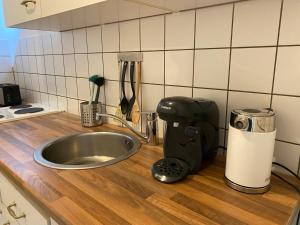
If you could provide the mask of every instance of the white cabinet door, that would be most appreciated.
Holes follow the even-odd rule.
[[[41,7],[40,0],[3,0],[4,11],[6,24],[7,26],[11,26],[25,22],[32,20],[37,19],[41,17]]]
[[[48,225],[49,220],[38,211],[19,191],[7,178],[0,173],[0,182],[1,198],[3,203],[6,207],[6,210],[3,210],[11,223],[11,225]],[[18,217],[22,215],[25,216],[17,219],[13,216]],[[12,211],[9,213],[8,208]]]
[[[3,225],[20,225],[17,222],[17,221],[10,217],[9,212],[8,214],[7,207],[2,203],[0,204],[1,206],[1,211],[2,209],[1,213],[2,212],[0,216],[0,224]]]
[[[103,2],[108,0],[64,0],[41,0],[42,16],[43,17],[53,15],[71,10],[76,9],[93,4]]]
[[[3,205],[0,201],[0,223],[1,225],[5,223],[6,222],[6,218],[4,214],[5,207],[3,207]]]

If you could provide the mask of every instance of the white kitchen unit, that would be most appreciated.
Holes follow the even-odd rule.
[[[107,1],[108,0],[83,0],[85,1],[79,0],[41,0],[42,8],[43,8],[42,15],[44,17],[53,15],[76,9],[90,5]]]
[[[189,9],[203,7],[231,2],[236,2],[242,0],[84,0],[86,1],[78,0],[2,0],[4,7],[5,21],[7,26],[11,27],[29,29],[40,30],[61,31],[96,25],[150,16],[168,13]]]
[[[43,225],[56,224],[51,218],[44,213],[27,198],[24,195],[7,177],[0,173],[0,225]]]
[[[11,26],[22,23],[38,19],[42,17],[41,4],[41,0],[37,0],[33,1],[35,2],[34,4],[26,1],[20,0],[3,0],[3,7],[5,14],[5,21],[7,26]]]

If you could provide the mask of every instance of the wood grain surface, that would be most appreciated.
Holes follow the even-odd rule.
[[[35,163],[33,159],[33,151],[44,142],[50,139],[80,132],[125,130],[124,129],[109,125],[89,129],[81,127],[79,117],[65,113],[55,114],[7,123],[0,125],[0,169],[37,202],[45,210],[61,224],[72,225],[127,225],[131,224],[140,225],[163,225],[188,224],[193,225],[204,224],[211,225],[218,224],[227,225],[241,224],[262,225],[289,224],[298,206],[298,197],[295,191],[281,181],[272,176],[272,190],[262,195],[243,194],[231,189],[224,184],[224,160],[219,159],[196,175],[190,176],[184,181],[170,185],[159,183],[152,178],[150,169],[153,163],[162,158],[162,150],[161,146],[154,147],[143,145],[138,153],[126,160],[108,167],[86,170],[58,170],[46,168]]]

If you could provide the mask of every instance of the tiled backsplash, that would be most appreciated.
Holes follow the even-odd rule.
[[[14,83],[13,68],[12,69],[13,56],[11,56],[9,41],[5,35],[3,35],[4,31],[3,33],[1,26],[0,28],[0,71],[0,83]],[[1,35],[2,33],[2,37]]]
[[[141,99],[143,111],[155,110],[159,100],[164,97],[178,95],[193,97],[205,97],[216,101],[219,107],[221,135],[220,146],[226,146],[227,123],[231,109],[245,107],[273,107],[278,116],[277,123],[278,130],[275,156],[278,161],[297,171],[300,152],[300,121],[298,116],[300,109],[300,30],[300,0],[253,0],[240,3],[230,4],[158,16],[139,19],[63,32],[59,33],[51,32],[26,31],[21,38],[15,62],[16,82],[21,86],[23,95],[30,101],[40,102],[78,114],[80,102],[89,98],[88,75],[97,74],[103,75],[106,79],[105,92],[102,91],[102,100],[108,112],[114,113],[119,101],[119,78],[117,60],[117,53],[125,51],[141,51],[144,55],[144,61],[142,65],[142,88]]]
[[[0,55],[0,83],[14,83],[14,78],[12,68],[11,61],[11,57],[6,55]],[[1,39],[0,41],[1,43]]]

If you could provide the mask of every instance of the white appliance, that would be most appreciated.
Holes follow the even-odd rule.
[[[23,105],[20,105],[20,107],[21,108],[2,107],[0,107],[0,124],[17,120],[40,116],[49,114],[61,112],[61,110],[55,109],[41,104],[33,103],[24,103],[24,108],[21,107]],[[16,111],[24,109],[28,108],[42,108],[43,110],[38,112],[21,114],[16,114]]]
[[[238,110],[233,110],[231,113],[229,128],[225,175],[225,183],[232,188],[239,191],[247,193],[264,193],[270,189],[270,181],[274,149],[276,132],[275,123],[275,113],[270,109],[256,110],[258,109],[240,109]]]

